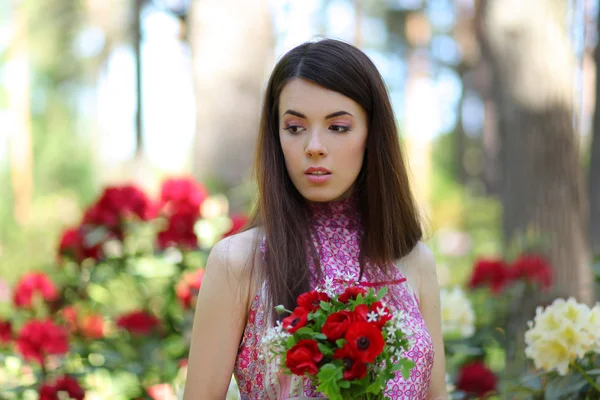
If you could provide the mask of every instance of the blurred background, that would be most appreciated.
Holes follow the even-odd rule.
[[[208,251],[216,241],[240,228],[254,200],[255,189],[250,175],[262,94],[271,69],[284,53],[300,43],[324,36],[341,39],[360,47],[377,65],[389,88],[417,199],[426,219],[427,244],[434,251],[438,264],[448,361],[448,382],[455,398],[510,393],[520,384],[524,397],[556,391],[537,372],[523,335],[538,306],[571,296],[590,307],[596,301],[600,248],[600,106],[597,102],[598,1],[589,0],[325,0],[3,0],[0,7],[0,398],[33,398],[63,390],[73,398],[83,398],[73,387],[77,384],[91,398],[175,398],[182,385],[193,304]],[[596,375],[571,373],[569,399],[594,390]],[[49,330],[68,335],[52,349],[40,349],[48,339],[32,339],[27,333]],[[483,390],[468,382],[490,382]]]

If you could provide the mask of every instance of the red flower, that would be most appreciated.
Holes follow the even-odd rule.
[[[79,263],[88,258],[99,260],[101,257],[101,250],[100,245],[90,246],[86,244],[84,235],[81,228],[71,228],[64,231],[61,237],[58,250],[59,255],[69,257]]]
[[[67,331],[64,328],[54,324],[51,320],[32,320],[24,324],[20,331],[16,341],[17,348],[26,360],[36,360],[41,364],[45,355],[61,355],[66,353],[69,347]]]
[[[13,335],[11,322],[7,321],[1,321],[0,319],[0,344],[9,344],[11,341],[12,343]]]
[[[496,375],[490,370],[480,361],[474,361],[463,366],[460,371],[457,380],[456,388],[464,392],[479,396],[483,396],[491,392],[495,391],[496,385]]]
[[[176,396],[173,388],[170,384],[164,383],[163,384],[159,384],[151,386],[147,390],[149,396],[154,400],[177,400],[177,396]]]
[[[552,284],[552,269],[547,261],[543,257],[536,255],[523,255],[514,261],[510,270],[512,280],[517,280],[524,279],[529,282],[538,284],[545,289],[548,289]]]
[[[102,315],[98,314],[91,314],[83,317],[81,321],[79,329],[82,335],[87,338],[94,339],[99,339],[104,337],[104,319]]]
[[[235,214],[231,216],[232,224],[232,226],[229,231],[224,234],[224,238],[235,234],[241,231],[241,229],[245,226],[248,221],[248,217],[244,215],[239,214]]]
[[[208,195],[206,188],[191,178],[171,178],[164,182],[161,189],[161,210],[168,215],[179,213],[195,215],[197,218],[200,214],[200,207]]]
[[[39,400],[59,400],[58,393],[58,392],[54,386],[50,384],[46,383],[41,386],[39,390]]]
[[[204,269],[198,269],[195,271],[188,272],[183,274],[182,279],[177,284],[175,289],[176,295],[182,305],[182,307],[187,309],[191,308],[194,301],[194,297],[197,296],[198,292],[200,288],[204,273]]]
[[[160,321],[154,316],[150,314],[145,311],[135,311],[122,316],[117,320],[117,326],[125,329],[131,333],[137,335],[142,335],[150,333],[153,329],[157,327]]]
[[[167,228],[163,231],[159,232],[158,237],[159,248],[164,249],[170,246],[192,249],[198,247],[198,240],[194,230],[195,224],[200,214],[194,214],[178,212],[169,217]]]
[[[385,343],[381,332],[375,325],[361,321],[350,324],[345,337],[349,345],[358,354],[363,362],[373,362],[383,350]]]
[[[364,288],[358,287],[349,287],[340,295],[338,300],[343,303],[347,303],[351,300],[355,300],[358,296],[359,294],[363,294],[363,298],[367,293],[367,292]]]
[[[364,378],[367,373],[367,369],[365,364],[361,360],[359,355],[354,351],[352,347],[347,344],[342,348],[336,350],[333,357],[335,359],[339,359],[343,361],[344,365],[343,379],[348,380],[359,380]]]
[[[58,400],[62,398],[58,393],[65,393],[69,399],[83,400],[85,396],[85,393],[75,378],[68,376],[64,376],[57,379],[54,384],[45,384],[40,388],[39,395],[39,400]]]
[[[354,316],[354,320],[368,322],[373,324],[381,330],[387,321],[391,320],[392,316],[390,309],[388,307],[384,307],[380,301],[378,301],[369,306],[364,304],[360,304],[356,306],[353,314]],[[374,322],[369,316],[375,316]]]
[[[297,298],[297,305],[304,308],[310,312],[317,310],[320,306],[320,302],[323,301],[327,302],[330,301],[330,297],[325,293],[314,290],[306,293],[304,293]]]
[[[323,358],[323,354],[319,351],[317,342],[311,339],[304,339],[306,340],[301,340],[288,351],[286,357],[286,365],[294,375],[303,375],[307,373],[314,376],[318,371],[318,364]]]
[[[296,332],[300,328],[305,326],[308,320],[308,312],[305,308],[297,307],[290,316],[286,317],[282,321],[284,329],[288,330],[288,332],[292,333]]]
[[[494,293],[499,293],[509,281],[509,272],[503,260],[495,260],[483,259],[477,261],[469,283],[469,287],[472,288],[489,285]]]
[[[142,220],[148,220],[156,217],[156,207],[150,200],[143,191],[133,185],[127,185],[118,187],[107,187],[98,201],[91,207],[86,212],[83,219],[83,224],[88,225],[101,226],[106,228],[111,232],[122,238],[122,222],[132,217],[136,217]]]
[[[60,311],[60,315],[65,323],[68,330],[73,333],[77,331],[78,327],[78,313],[75,307],[69,305]]]
[[[334,341],[344,337],[352,321],[353,315],[351,312],[345,311],[340,311],[330,315],[327,319],[322,329],[322,332],[329,340]]]
[[[32,273],[25,274],[17,284],[14,291],[13,299],[15,306],[22,308],[30,308],[32,305],[33,296],[38,293],[45,301],[52,302],[58,298],[58,290],[46,274],[39,272],[34,272]]]

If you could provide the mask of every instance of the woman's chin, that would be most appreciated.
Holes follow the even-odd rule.
[[[336,201],[344,199],[348,197],[349,195],[348,191],[342,192],[335,191],[329,190],[309,190],[307,191],[301,192],[302,196],[309,202],[320,203]]]

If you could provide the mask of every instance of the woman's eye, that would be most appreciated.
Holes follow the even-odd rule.
[[[303,127],[295,125],[290,125],[283,129],[288,131],[292,134],[295,134],[299,133],[304,130],[305,130]]]
[[[335,132],[340,133],[344,133],[349,131],[350,129],[349,127],[340,125],[332,125],[329,130],[333,130]]]

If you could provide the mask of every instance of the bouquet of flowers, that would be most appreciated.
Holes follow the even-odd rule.
[[[410,334],[404,323],[405,316],[402,311],[392,312],[382,300],[387,291],[387,287],[376,292],[372,289],[367,290],[359,287],[348,287],[339,295],[316,290],[302,294],[297,299],[297,306],[293,311],[285,310],[283,306],[278,306],[276,311],[290,314],[267,332],[262,342],[273,361],[275,359],[284,373],[308,377],[314,388],[331,400],[354,399],[383,399],[387,382],[395,377],[398,370],[407,380],[414,365],[413,361],[403,357],[402,353],[410,347]]]

